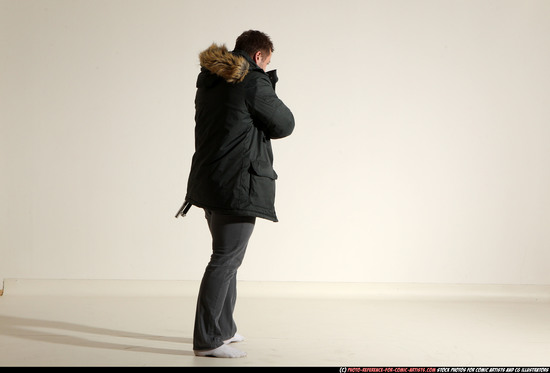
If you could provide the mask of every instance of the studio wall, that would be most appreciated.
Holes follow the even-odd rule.
[[[258,220],[238,279],[248,281],[389,282],[406,283],[550,284],[550,70],[550,2],[543,0],[411,0],[279,1],[275,2],[203,0],[0,0],[0,278],[80,279],[199,280],[210,255],[210,238],[202,210],[194,207],[184,219],[173,218],[184,197],[193,148],[195,78],[199,72],[198,53],[214,42],[233,48],[236,37],[246,29],[258,29],[270,35],[276,47],[270,67],[278,70],[277,94],[295,114],[296,130],[290,137],[273,141],[278,178],[276,204],[280,223]]]

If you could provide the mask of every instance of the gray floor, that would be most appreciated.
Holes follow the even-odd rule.
[[[268,295],[245,291],[239,297],[236,313],[239,332],[247,340],[234,346],[247,352],[247,358],[223,359],[195,357],[192,352],[192,330],[195,302],[194,294],[151,296],[86,293],[82,295],[56,293],[6,292],[0,299],[0,366],[339,366],[356,367],[427,366],[550,366],[550,303],[547,298],[456,297],[396,295],[388,296],[358,294],[339,297],[333,292],[324,297],[322,291],[311,291],[309,296],[289,292],[289,297],[284,297],[285,288]]]

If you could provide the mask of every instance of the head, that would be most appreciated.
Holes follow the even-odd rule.
[[[266,71],[267,66],[270,62],[272,53],[274,50],[273,44],[269,36],[259,31],[253,30],[249,30],[242,33],[236,40],[235,49],[241,50],[247,53],[257,65],[265,71]]]

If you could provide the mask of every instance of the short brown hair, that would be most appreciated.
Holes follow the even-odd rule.
[[[262,32],[254,30],[249,30],[244,32],[237,38],[235,46],[235,50],[241,50],[245,52],[253,58],[256,52],[260,51],[267,55],[271,54],[274,50],[273,44],[269,36]]]

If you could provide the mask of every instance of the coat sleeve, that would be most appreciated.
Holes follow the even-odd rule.
[[[270,138],[275,139],[282,138],[288,136],[293,132],[295,124],[293,115],[290,110],[277,96],[271,82],[266,74],[262,74],[262,76],[254,80],[251,85],[247,90],[247,100],[249,108],[256,125]]]

